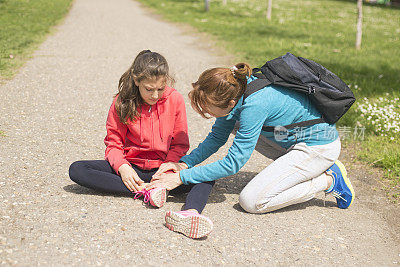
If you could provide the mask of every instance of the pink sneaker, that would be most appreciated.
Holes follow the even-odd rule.
[[[134,199],[136,199],[142,196],[144,196],[144,202],[146,203],[150,202],[151,205],[157,207],[162,207],[166,201],[167,195],[167,190],[164,188],[155,188],[148,190],[144,189],[135,193]]]
[[[181,233],[191,238],[201,238],[208,235],[213,229],[213,224],[211,220],[205,216],[199,214],[195,212],[186,210],[184,211],[177,211],[179,212],[168,211],[165,216],[166,224],[167,228],[173,231]]]

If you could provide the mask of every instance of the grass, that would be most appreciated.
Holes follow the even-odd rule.
[[[9,79],[15,74],[17,70],[29,57],[32,53],[44,39],[46,35],[51,31],[51,27],[57,24],[64,16],[68,11],[73,0],[0,0],[0,80]]]
[[[398,203],[400,200],[399,179],[400,167],[400,161],[399,157],[400,153],[400,141],[398,138],[391,142],[390,138],[382,136],[377,137],[375,136],[368,136],[362,145],[363,147],[359,153],[359,157],[364,161],[368,163],[373,166],[382,168],[387,179],[385,179],[384,188],[388,195],[388,197]]]
[[[0,137],[6,137],[6,135],[4,131],[0,130]]]
[[[372,165],[384,168],[386,172],[386,176],[390,178],[395,182],[396,177],[400,171],[400,159],[395,155],[400,155],[400,140],[398,139],[390,140],[390,137],[381,136],[377,137],[373,136],[368,136],[364,141],[363,145],[365,148],[359,153],[364,159],[372,164]],[[395,153],[394,153],[390,150],[395,150]]]
[[[303,0],[293,1],[287,0],[273,1],[272,21],[265,20],[267,1],[251,0],[228,0],[226,6],[222,5],[222,0],[210,1],[210,12],[204,12],[204,0],[139,0],[144,4],[154,9],[165,18],[174,22],[189,24],[201,32],[207,33],[216,38],[218,44],[239,61],[245,61],[254,66],[261,66],[265,61],[282,55],[288,52],[311,59],[320,63],[335,73],[350,85],[359,101],[366,97],[373,100],[380,97],[391,98],[400,96],[400,9],[368,5],[364,5],[362,50],[355,50],[356,22],[357,10],[355,1],[341,0]],[[376,136],[374,131],[366,131],[366,138],[358,155],[361,159],[387,170],[386,176],[400,186],[400,171],[398,163],[400,159],[399,145],[391,140]],[[337,124],[355,127],[360,117],[353,107]]]

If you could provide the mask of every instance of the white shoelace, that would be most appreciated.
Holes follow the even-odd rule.
[[[326,206],[326,196],[331,193],[332,193],[332,194],[334,197],[339,198],[345,201],[346,203],[347,201],[347,200],[341,196],[341,194],[334,190],[332,192],[328,193],[325,192],[323,203],[324,207]]]
[[[340,196],[343,195],[338,192],[339,191],[334,190],[331,192],[334,197],[339,198],[345,201],[346,203],[347,201],[344,197]]]

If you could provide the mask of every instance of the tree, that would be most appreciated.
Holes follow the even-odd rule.
[[[271,20],[272,12],[272,0],[268,0],[267,10],[267,14],[266,16],[267,20],[271,21],[269,20]]]
[[[357,6],[358,12],[357,25],[356,42],[356,49],[359,50],[361,49],[362,33],[362,18],[363,20],[362,7],[363,5],[362,0],[357,0]]]

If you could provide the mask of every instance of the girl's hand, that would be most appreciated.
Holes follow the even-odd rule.
[[[153,177],[152,181],[146,187],[147,190],[158,187],[163,187],[167,189],[167,190],[171,190],[177,187],[182,184],[183,184],[180,178],[179,172],[175,172],[173,173],[163,174],[156,177]]]
[[[140,179],[136,172],[131,166],[127,164],[122,164],[118,170],[119,173],[123,182],[127,188],[131,191],[135,192],[140,191],[144,188],[144,181]]]
[[[157,171],[153,176],[153,177],[157,177],[167,172],[168,171],[178,172],[184,169],[186,169],[188,168],[187,164],[183,162],[179,163],[173,162],[167,162],[169,163],[164,163],[160,165],[159,169]]]

